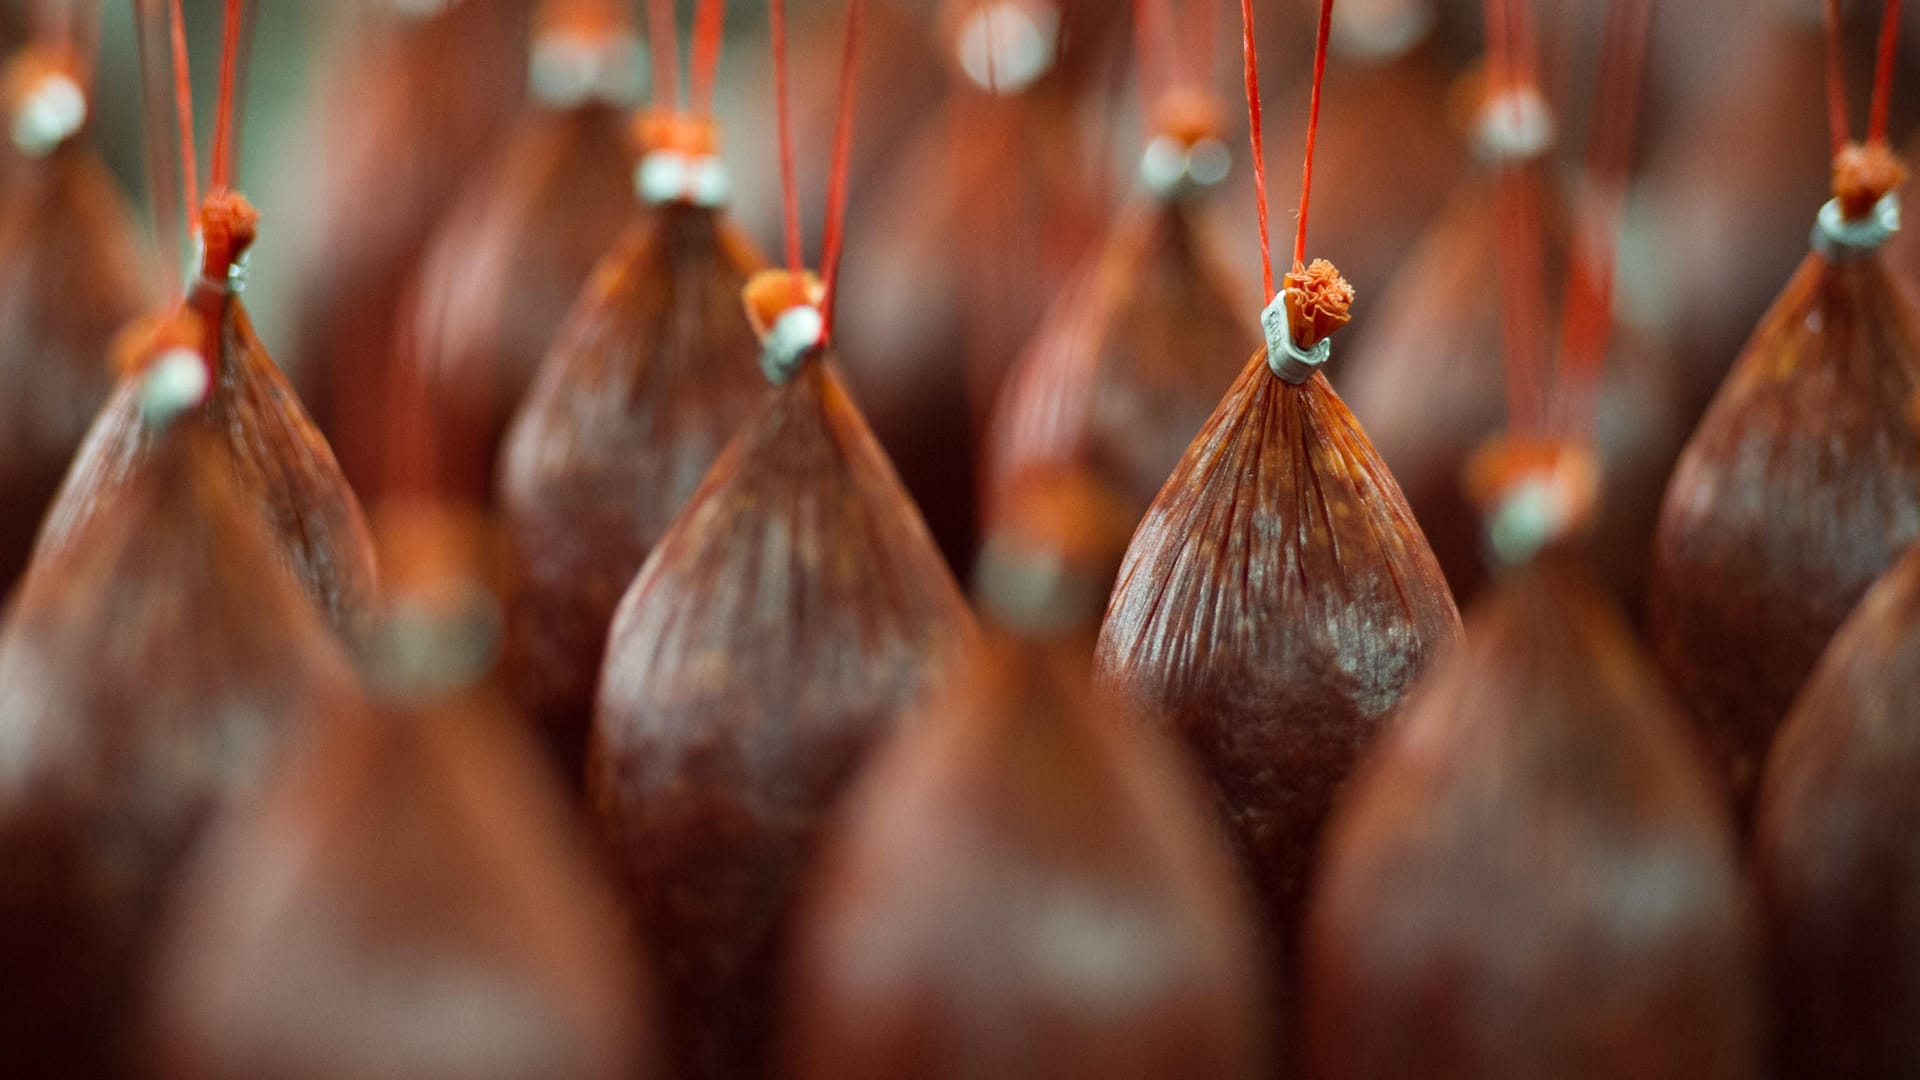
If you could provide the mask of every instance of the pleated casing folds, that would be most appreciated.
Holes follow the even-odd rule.
[[[1100,639],[1096,663],[1141,712],[1185,742],[1212,782],[1222,814],[1266,903],[1269,928],[1281,944],[1290,940],[1325,814],[1357,756],[1425,668],[1460,633],[1459,617],[1439,567],[1392,477],[1357,422],[1320,373],[1295,386],[1272,373],[1264,348],[1251,359],[1178,465],[1140,526],[1121,571]]]
[[[1844,1076],[1865,1079],[1913,1076],[1920,1067],[1920,887],[1920,726],[1914,718],[1915,687],[1920,684],[1920,556],[1910,552],[1871,589],[1830,645],[1771,750],[1758,798],[1753,863],[1768,926],[1775,1022],[1775,1051],[1782,1078]]]
[[[1084,461],[1144,512],[1236,373],[1238,359],[1256,347],[1257,339],[1245,317],[1246,301],[1208,245],[1198,204],[1178,197],[1152,199],[1129,212],[1089,267],[1056,300],[1002,390],[989,445],[989,486],[996,491],[1023,468],[1042,462]]]
[[[1816,253],[1808,256],[1765,316],[1688,443],[1669,484],[1656,537],[1649,598],[1650,632],[1656,657],[1707,740],[1743,813],[1748,806],[1772,737],[1833,634],[1869,587],[1920,534],[1920,433],[1912,406],[1920,394],[1920,324],[1906,286],[1891,276],[1879,255],[1833,263]]]
[[[812,852],[818,827],[868,753],[930,687],[937,685],[973,633],[971,615],[899,480],[825,357],[815,357],[774,393],[729,445],[639,573],[614,617],[587,764],[590,802],[627,882],[641,932],[652,946],[660,970],[663,1025],[678,1074],[698,1078],[749,1075],[765,1052],[771,975],[797,875]]]
[[[1099,1078],[1264,1076],[1270,1014],[1250,898],[1207,809],[1205,790],[1161,735],[1142,726],[1109,694],[1090,691],[1088,661],[1105,594],[1131,526],[1131,508],[1086,474],[1049,469],[1013,477],[983,558],[977,591],[998,628],[944,692],[921,709],[865,775],[829,835],[796,919],[792,960],[785,974],[782,1074],[800,1080],[893,1077]]]
[[[0,591],[8,587],[25,568],[39,524],[91,422],[113,387],[108,359],[112,338],[141,312],[152,298],[143,277],[146,267],[129,210],[102,162],[84,138],[63,143],[41,160],[21,158],[11,166],[0,211],[0,506]]]
[[[373,550],[365,518],[328,445],[305,412],[295,392],[255,334],[250,317],[236,294],[203,278],[188,303],[217,326],[211,354],[214,369],[212,390],[205,404],[176,423],[206,431],[224,450],[224,459],[243,501],[261,515],[275,536],[278,556],[337,632],[350,642],[362,632],[379,588]],[[42,528],[35,558],[47,559],[75,544],[89,522],[110,510],[127,489],[150,483],[156,464],[156,439],[141,418],[141,379],[125,377],[94,422]]]
[[[632,203],[631,153],[625,116],[618,102],[589,94],[577,100],[533,102],[455,202],[422,258],[417,296],[400,325],[399,362],[428,386],[436,423],[438,481],[454,494],[481,503],[491,498],[501,440],[559,330]],[[608,50],[633,41],[620,26],[593,27],[592,44]],[[563,25],[555,29],[577,50],[583,32]]]
[[[199,425],[176,422],[172,430],[139,436],[153,443],[141,473],[78,527],[71,541],[37,559],[0,636],[0,940],[0,1031],[19,1075],[97,1075],[117,1068],[159,921],[162,897],[213,814],[260,785],[270,759],[358,698],[357,681],[336,640],[286,570],[245,489],[234,480],[228,447]]]
[[[385,1076],[427,1080],[516,1080],[528,1077],[630,1080],[643,1076],[650,1012],[639,983],[639,954],[623,931],[616,898],[531,739],[483,694],[411,709],[342,717],[303,761],[289,762],[267,792],[213,836],[182,887],[152,1003],[151,1036],[156,1075],[184,1080],[296,1076],[316,1080]]]
[[[633,577],[725,445],[765,397],[765,382],[755,362],[759,345],[738,300],[746,280],[760,265],[760,257],[720,211],[682,201],[641,209],[623,239],[598,270],[561,333],[504,444],[500,499],[511,537],[516,580],[510,605],[508,668],[522,702],[542,727],[569,775],[580,770],[600,665],[614,612]]]
[[[1331,827],[1303,937],[1307,1048],[1314,1076],[1332,1080],[1434,1077],[1701,1080],[1758,1076],[1759,1013],[1732,829],[1690,733],[1626,629],[1571,550],[1550,550],[1505,576],[1469,615],[1466,641],[1423,682],[1355,779]]]

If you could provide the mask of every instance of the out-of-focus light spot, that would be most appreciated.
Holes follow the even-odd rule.
[[[1481,156],[1492,161],[1521,161],[1538,157],[1552,147],[1556,134],[1554,118],[1549,104],[1537,88],[1530,86],[1519,86],[1506,89],[1490,97],[1480,110],[1477,120],[1475,146]]]
[[[1367,60],[1383,60],[1402,55],[1425,39],[1436,23],[1436,10],[1431,0],[1347,0],[1334,9],[1332,32],[1334,45],[1345,54]]]
[[[11,136],[17,147],[28,156],[44,157],[79,131],[88,116],[88,106],[83,90],[73,78],[63,73],[53,73],[42,78],[17,106],[12,119]]]
[[[992,0],[973,10],[961,27],[956,45],[959,64],[967,77],[977,85],[1000,95],[1014,95],[1027,89],[1051,68],[1056,58],[1059,14],[1051,6],[1024,0]]]

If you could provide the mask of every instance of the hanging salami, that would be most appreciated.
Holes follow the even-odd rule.
[[[1098,668],[1141,712],[1187,745],[1211,779],[1218,805],[1265,902],[1265,921],[1276,944],[1291,940],[1323,818],[1351,765],[1419,675],[1459,633],[1459,618],[1441,572],[1392,476],[1320,370],[1332,352],[1329,335],[1347,322],[1354,292],[1329,262],[1304,262],[1307,187],[1305,183],[1293,267],[1283,279],[1262,319],[1267,345],[1249,360],[1154,501],[1129,548],[1099,641]],[[1247,76],[1256,163],[1260,161],[1258,90],[1250,51]],[[1329,16],[1322,6],[1321,65]]]
[[[829,356],[835,292],[799,271],[797,195],[782,123],[789,269],[758,274],[745,291],[749,313],[764,339],[760,364],[775,388],[726,448],[638,573],[615,614],[598,694],[586,778],[591,805],[626,881],[638,925],[656,953],[669,1051],[677,1073],[694,1079],[756,1075],[767,1049],[773,977],[796,879],[812,854],[818,829],[869,752],[943,675],[971,632],[970,614],[915,508],[844,387]],[[837,260],[850,110],[838,128],[823,278],[832,283]],[[848,110],[860,2],[849,6],[844,98]],[[775,69],[784,77],[784,6],[773,0]]]
[[[861,1076],[1044,1078],[1098,1076],[1112,1080],[1174,1076],[1215,1080],[1265,1076],[1270,1018],[1250,900],[1208,813],[1206,796],[1159,733],[1138,726],[1113,697],[1088,691],[1088,660],[1105,590],[1131,524],[1131,509],[1084,472],[1031,469],[1010,481],[978,575],[981,601],[994,633],[940,697],[923,707],[862,780],[824,850],[794,932],[782,1074],[808,1080]]]
[[[1757,981],[1730,821],[1683,718],[1570,541],[1592,511],[1593,463],[1582,449],[1514,442],[1483,481],[1493,545],[1511,564],[1468,617],[1466,641],[1422,684],[1354,782],[1330,831],[1304,937],[1306,1049],[1313,1075],[1331,1080],[1538,1076],[1750,1079],[1761,1075]]]
[[[191,417],[212,377],[196,321],[185,316],[153,335],[124,391],[146,450],[143,467],[57,550],[38,556],[0,634],[0,730],[9,749],[0,776],[0,1040],[19,1075],[122,1075],[166,894],[211,817],[258,787],[273,756],[358,700],[357,682],[339,645],[287,571],[273,538],[234,473],[227,444]]]
[[[1771,738],[1832,635],[1872,582],[1920,535],[1920,431],[1908,405],[1920,390],[1920,313],[1884,261],[1880,249],[1897,222],[1899,185],[1906,171],[1884,141],[1896,7],[1890,4],[1868,142],[1848,144],[1840,73],[1834,67],[1834,199],[1819,210],[1811,251],[1760,323],[1685,449],[1670,483],[1656,539],[1650,594],[1651,638],[1663,668],[1702,731],[1744,816]]]
[[[1151,139],[1141,159],[1141,180],[1148,196],[1123,216],[1103,246],[1052,306],[1002,389],[988,445],[989,494],[1033,463],[1084,461],[1144,512],[1257,340],[1242,312],[1245,302],[1204,227],[1204,194],[1224,180],[1231,160],[1223,139],[1224,118],[1206,91],[1206,64],[1193,60],[1184,70],[1167,57],[1151,63],[1156,37],[1169,34],[1163,7],[1140,5],[1139,75],[1153,112]],[[1203,39],[1212,28],[1194,20]]]
[[[565,318],[631,205],[632,157],[624,111],[636,97],[642,55],[620,0],[543,0],[536,14],[529,77],[533,100],[489,160],[480,164],[423,254],[415,299],[399,320],[398,377],[425,379],[435,411],[437,479],[447,493],[481,504],[490,501],[500,440]]]
[[[568,775],[578,776],[608,629],[620,597],[723,447],[764,399],[766,383],[755,362],[759,346],[739,299],[748,277],[762,266],[760,256],[727,215],[728,177],[719,155],[718,130],[708,110],[723,5],[705,0],[692,105],[681,112],[660,105],[637,120],[644,153],[636,178],[639,204],[623,238],[600,265],[557,339],[504,447],[500,499],[512,541],[514,569],[507,664],[525,707],[536,718]]]
[[[650,1077],[650,1007],[638,978],[638,952],[575,815],[516,717],[478,679],[492,660],[488,627],[472,621],[482,610],[462,600],[485,592],[464,570],[461,553],[421,530],[408,546],[415,557],[369,652],[379,707],[336,716],[304,753],[281,761],[261,795],[236,810],[196,858],[178,891],[150,1002],[149,1040],[153,1074],[183,1080],[299,1075],[314,1080],[385,1076],[461,1080],[541,1076],[625,1080]]]
[[[233,166],[234,92],[239,45],[235,28],[223,57],[221,109],[212,156],[212,186],[198,207],[196,273],[182,307],[203,326],[213,382],[206,396],[180,423],[201,428],[226,448],[227,466],[248,502],[255,506],[278,541],[280,558],[335,629],[350,641],[360,632],[376,596],[377,577],[371,543],[361,508],[326,443],[257,336],[239,293],[246,275],[245,257],[255,237],[258,215],[243,196],[227,187]],[[157,447],[141,417],[142,381],[124,377],[86,437],[43,526],[34,558],[51,558],[72,545],[90,520],[110,511],[125,489],[145,483]],[[183,35],[174,74],[187,86]],[[227,20],[236,25],[244,15],[231,0]],[[191,167],[193,152],[189,135],[181,162]],[[191,171],[186,186],[188,200],[198,199]],[[182,130],[191,131],[191,117],[182,113]]]
[[[90,143],[87,124],[92,103],[83,60],[70,45],[33,44],[11,58],[0,81],[13,144],[0,154],[11,159],[0,199],[0,507],[0,591],[24,570],[39,523],[92,419],[112,389],[112,375],[104,359],[114,336],[150,303],[150,279],[126,201]]]

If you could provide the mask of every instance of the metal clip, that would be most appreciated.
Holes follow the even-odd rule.
[[[689,155],[673,150],[651,150],[643,156],[635,172],[636,191],[646,204],[656,206],[674,202],[683,202],[710,209],[724,206],[730,194],[730,179],[724,166],[717,157],[706,155]]]
[[[164,428],[176,418],[205,401],[211,384],[211,375],[206,358],[197,351],[183,347],[173,347],[151,360],[142,378],[140,401],[141,414],[148,425],[155,428]]]
[[[1845,218],[1838,198],[1831,199],[1820,208],[1811,235],[1811,247],[1829,262],[1842,262],[1858,260],[1873,255],[1900,227],[1900,210],[1898,195],[1890,192],[1879,199],[1868,214],[1852,222]]]
[[[1292,341],[1290,324],[1283,293],[1277,294],[1261,314],[1261,322],[1267,346],[1268,365],[1273,374],[1291,384],[1302,384],[1330,359],[1331,338],[1324,338],[1308,350],[1300,350]]]
[[[789,382],[807,357],[821,345],[824,339],[825,325],[820,309],[811,305],[798,305],[783,312],[770,328],[763,341],[760,363],[766,378],[777,387]]]

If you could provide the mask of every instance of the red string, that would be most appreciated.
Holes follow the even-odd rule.
[[[1174,90],[1187,89],[1210,98],[1214,87],[1215,40],[1219,19],[1217,0],[1185,0],[1179,11],[1184,25],[1177,24],[1170,0],[1134,0],[1135,62],[1143,118],[1151,138],[1154,107]],[[1178,43],[1183,36],[1191,43],[1183,56]]]
[[[1838,0],[1826,0],[1824,9],[1826,26],[1825,47],[1827,93],[1830,133],[1833,153],[1837,156],[1846,146],[1849,139],[1849,124],[1847,111],[1841,40],[1842,30]]]
[[[1592,189],[1589,211],[1583,217],[1571,266],[1561,330],[1561,354],[1564,373],[1563,423],[1569,432],[1591,436],[1594,397],[1604,363],[1612,328],[1613,277],[1616,260],[1614,234],[1623,213],[1631,163],[1634,132],[1639,113],[1652,16],[1652,0],[1622,0],[1609,11],[1597,83],[1602,90],[1589,147],[1588,176]]]
[[[1501,250],[1500,267],[1504,300],[1502,312],[1503,349],[1507,362],[1509,424],[1518,431],[1538,431],[1542,397],[1537,351],[1541,326],[1538,314],[1544,305],[1535,221],[1537,209],[1532,171],[1525,166],[1507,168],[1501,175],[1497,212]]]
[[[68,30],[77,77],[83,85],[91,87],[98,59],[102,13],[101,0],[70,0]]]
[[[1213,67],[1219,20],[1218,0],[1184,0],[1180,7],[1180,19],[1176,20],[1169,0],[1152,0],[1136,6],[1143,13],[1137,18],[1140,30],[1151,38],[1140,47],[1143,63],[1148,52],[1158,52],[1159,88],[1161,93],[1183,86],[1206,94],[1213,89]],[[1184,51],[1179,43],[1183,37],[1187,40]]]
[[[1315,149],[1334,0],[1322,0],[1320,19],[1318,27],[1303,169],[1303,177],[1294,248],[1293,264],[1296,269],[1304,268],[1309,207]]]
[[[1483,17],[1486,45],[1487,86],[1490,94],[1499,93],[1512,86],[1514,73],[1510,65],[1511,44],[1508,39],[1507,15],[1504,0],[1483,0]]]
[[[1885,142],[1896,48],[1900,19],[1900,0],[1886,0],[1879,37],[1878,55],[1870,116],[1868,142],[1877,144]]]
[[[186,38],[180,0],[169,0],[169,31],[173,70],[175,107],[178,132],[185,212],[191,235],[199,235],[197,209],[200,201],[197,172],[197,152],[195,148],[191,83]]]
[[[1166,0],[1134,0],[1134,15],[1136,64],[1143,119],[1151,130],[1153,108],[1169,89],[1171,81],[1167,52],[1163,46],[1171,37]]]
[[[179,293],[182,252],[174,214],[180,203],[176,186],[176,165],[171,159],[175,141],[170,126],[170,75],[167,62],[167,6],[160,0],[139,0],[137,10],[137,42],[142,84],[141,94],[142,116],[156,248],[168,296]]]
[[[1211,95],[1215,87],[1216,42],[1220,19],[1217,0],[1190,0],[1197,14],[1189,17],[1197,32],[1189,78],[1195,87]]]
[[[837,296],[837,278],[844,238],[844,217],[850,162],[850,148],[856,98],[858,34],[863,0],[849,0],[840,78],[838,111],[828,192],[826,229],[823,245],[822,277],[825,291],[822,307],[823,340],[831,340]]]
[[[701,116],[710,116],[713,108],[713,93],[725,17],[725,0],[700,0],[695,17],[696,21],[692,63],[691,109]]]
[[[785,0],[769,0],[769,26],[774,68],[779,163],[782,192],[785,246],[788,269],[797,275],[803,270],[798,195],[791,134],[788,78]]]
[[[1250,127],[1250,138],[1260,242],[1264,295],[1269,298],[1276,295],[1271,255],[1266,174],[1263,149],[1262,121],[1257,66],[1252,0],[1241,0],[1241,17],[1243,41],[1244,77]]]
[[[232,170],[234,113],[235,109],[235,79],[243,15],[242,0],[226,0],[216,132],[211,165],[211,186],[214,191],[228,189]]]
[[[1546,324],[1544,270],[1540,236],[1538,179],[1533,165],[1508,161],[1502,167],[1496,201],[1498,263],[1502,290],[1501,321],[1510,426],[1519,431],[1539,430],[1544,403],[1540,351]],[[1487,0],[1484,5],[1489,93],[1511,93],[1516,113],[1523,107],[1519,94],[1535,88],[1531,78],[1532,64],[1524,39],[1528,25],[1524,0]]]
[[[654,88],[654,105],[659,108],[672,108],[678,97],[679,79],[677,67],[678,38],[673,0],[650,0],[648,7],[649,30],[652,41]]]
[[[1535,47],[1536,37],[1532,24],[1530,9],[1525,0],[1509,0],[1511,10],[1508,21],[1510,56],[1509,63],[1513,74],[1523,85],[1536,88],[1540,85]]]

